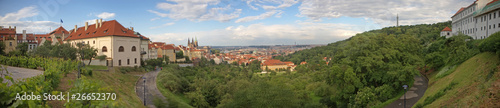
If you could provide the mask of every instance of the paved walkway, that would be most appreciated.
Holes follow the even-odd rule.
[[[160,70],[155,70],[157,71],[152,71],[144,74],[136,83],[136,93],[143,103],[144,101],[144,81],[143,79],[145,76],[146,80],[146,105],[151,108],[156,108],[156,106],[154,106],[153,100],[154,96],[158,97],[164,101],[167,99],[161,94],[156,85],[156,77],[158,74]]]
[[[36,76],[43,74],[43,71],[34,69],[23,68],[7,66],[3,65],[2,64],[3,68],[1,72],[0,73],[3,75],[0,75],[3,79],[4,78],[6,73],[4,69],[6,69],[9,73],[11,75],[7,75],[10,76],[15,80],[13,81],[18,82],[26,78],[28,78]],[[12,81],[11,83],[10,80],[4,79],[5,80],[1,82],[3,83],[8,82],[8,86],[12,85]]]
[[[411,108],[424,94],[426,90],[428,85],[428,81],[422,76],[415,76],[414,79],[415,80],[413,86],[401,97],[397,100],[385,107],[386,108]],[[404,97],[406,94],[406,107],[404,107]]]

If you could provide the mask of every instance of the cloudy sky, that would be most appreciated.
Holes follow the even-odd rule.
[[[362,32],[396,25],[396,15],[399,15],[401,25],[428,24],[451,20],[450,17],[461,7],[470,5],[474,0],[119,0],[17,0],[0,0],[0,27],[17,26],[19,32],[26,30],[30,33],[47,33],[61,25],[68,30],[73,29],[74,25],[83,26],[85,22],[94,23],[95,19],[116,20],[126,27],[134,27],[135,31],[149,37],[154,41],[172,43],[178,45],[186,45],[187,39],[197,37],[200,45],[218,46],[229,45],[261,45],[302,44],[326,44],[345,39]]]

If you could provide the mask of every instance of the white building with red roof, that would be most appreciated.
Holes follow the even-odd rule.
[[[475,39],[484,39],[488,37],[492,34],[500,31],[500,0],[477,0],[468,6],[460,8],[452,17],[452,35],[458,35],[459,33],[464,34],[470,36]]]
[[[131,29],[126,28],[116,21],[117,20],[105,21],[103,23],[102,19],[96,22],[98,23],[90,25],[86,22],[85,26],[77,28],[76,24],[74,30],[70,30],[70,34],[67,38],[63,39],[73,45],[75,45],[78,43],[83,43],[92,47],[98,49],[97,55],[106,55],[108,60],[102,61],[96,60],[92,60],[92,65],[122,66],[140,66],[141,54],[141,40],[140,35],[138,35]]]
[[[452,32],[451,34],[452,30],[448,27],[446,27],[441,31],[440,36],[445,36],[447,38],[451,37],[452,35],[451,36]]]

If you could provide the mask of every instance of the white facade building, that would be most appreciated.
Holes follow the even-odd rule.
[[[464,34],[470,36],[475,39],[484,39],[488,37],[492,34],[500,31],[500,1],[496,0],[476,0],[470,5],[466,7],[462,7],[456,14],[452,16],[452,35]]]
[[[141,51],[140,38],[133,30],[125,28],[119,23],[115,20],[107,21],[104,22],[100,21],[95,21],[99,23],[97,23],[89,26],[87,22],[84,27],[77,28],[76,24],[74,30],[70,30],[70,34],[65,40],[75,46],[78,43],[83,43],[92,47],[98,49],[97,55],[106,55],[108,59],[103,61],[95,60],[97,59],[92,60],[92,64],[96,65],[119,66],[140,66],[140,60],[141,58],[140,53]]]

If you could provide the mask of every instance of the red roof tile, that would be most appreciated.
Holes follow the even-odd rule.
[[[445,27],[442,31],[452,31],[449,27]]]
[[[69,34],[69,32],[61,26],[60,27],[49,33],[50,34],[63,34],[64,33],[65,34]]]
[[[137,37],[138,39],[138,36],[134,34],[134,31],[126,28],[124,27],[119,23],[115,20],[110,20],[112,21],[108,21],[102,22],[102,27],[99,27],[96,29],[97,24],[93,24],[88,26],[87,30],[85,30],[85,27],[83,27],[77,28],[77,31],[76,32],[72,32],[65,40],[69,40],[82,39],[95,37],[110,36],[118,36],[133,37]]]

